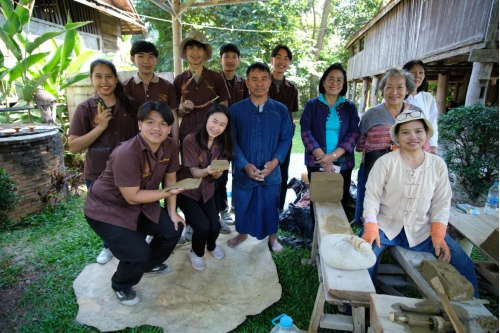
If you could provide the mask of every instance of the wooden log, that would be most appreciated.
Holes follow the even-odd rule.
[[[457,333],[465,333],[465,330],[460,321],[457,315],[444,291],[443,287],[438,277],[434,277],[431,281],[431,283],[439,298],[444,307],[444,308],[450,319]]]

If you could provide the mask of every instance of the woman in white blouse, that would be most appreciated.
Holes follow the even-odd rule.
[[[363,214],[365,223],[361,232],[363,239],[371,244],[377,257],[389,246],[398,246],[415,251],[434,253],[437,259],[447,261],[471,282],[474,287],[476,299],[478,296],[478,285],[473,263],[459,245],[446,233],[452,193],[446,164],[439,156],[425,152],[422,148],[426,142],[434,133],[433,127],[421,111],[408,110],[396,116],[396,123],[390,129],[391,139],[398,145],[399,149],[384,155],[376,161],[367,180]],[[373,281],[376,282],[377,264],[368,270]]]
[[[420,107],[424,112],[425,117],[430,121],[434,129],[434,133],[432,137],[430,137],[430,152],[437,155],[438,149],[438,127],[437,123],[438,117],[438,112],[436,103],[434,98],[429,92],[423,91],[427,88],[426,73],[426,68],[423,62],[419,60],[411,60],[404,65],[402,69],[411,73],[414,77],[415,81],[414,90],[404,101],[408,103]]]

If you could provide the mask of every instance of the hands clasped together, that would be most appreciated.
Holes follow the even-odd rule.
[[[261,170],[259,169],[254,165],[250,163],[245,166],[245,170],[247,174],[250,178],[260,182],[263,182],[265,177],[272,173],[272,172],[278,165],[279,164],[277,159],[274,159],[271,161],[266,162],[263,169]]]

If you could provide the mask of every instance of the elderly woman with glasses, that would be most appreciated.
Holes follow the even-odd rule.
[[[319,97],[310,99],[306,104],[300,121],[301,129],[301,135],[305,148],[305,163],[307,167],[309,180],[312,172],[334,172],[334,164],[344,179],[344,191],[342,202],[344,208],[350,204],[354,204],[349,194],[351,175],[355,163],[354,156],[354,151],[359,135],[359,117],[355,104],[344,97],[347,90],[347,81],[346,72],[339,63],[334,63],[324,71],[319,83]]]
[[[434,129],[422,111],[409,110],[395,116],[395,123],[390,129],[390,136],[393,142],[399,146],[398,150],[389,153],[379,158],[374,165],[367,180],[363,212],[364,224],[361,234],[364,240],[373,245],[373,250],[377,257],[389,246],[398,246],[415,251],[433,253],[438,259],[448,262],[453,266],[473,284],[476,299],[478,296],[478,285],[473,263],[459,245],[446,233],[452,194],[446,163],[440,158],[423,150],[424,145],[434,135]],[[377,274],[377,264],[368,270],[375,284]]]
[[[397,68],[392,68],[385,73],[378,86],[378,90],[382,91],[384,100],[381,104],[376,105],[369,109],[362,117],[360,124],[360,137],[355,150],[362,152],[362,161],[358,174],[357,194],[355,220],[357,223],[362,224],[361,216],[363,211],[363,204],[365,189],[365,184],[368,178],[369,173],[375,162],[379,157],[393,150],[395,146],[390,136],[389,130],[395,122],[395,117],[401,113],[408,110],[415,110],[422,111],[419,107],[403,102],[414,89],[414,78],[412,74]],[[426,144],[426,149],[429,149],[429,144]]]

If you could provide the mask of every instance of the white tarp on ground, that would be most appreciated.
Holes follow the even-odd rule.
[[[119,303],[110,286],[110,281],[118,262],[116,258],[105,265],[89,264],[76,279],[73,284],[79,308],[76,320],[81,323],[95,327],[102,331],[113,331],[145,325],[157,326],[163,328],[164,332],[203,333],[231,331],[244,321],[248,315],[258,314],[281,298],[281,289],[275,265],[271,257],[266,239],[259,241],[251,237],[234,249],[228,248],[226,244],[227,239],[235,236],[234,232],[230,235],[220,235],[218,243],[226,252],[226,256],[223,260],[215,259],[208,251],[204,256],[207,268],[203,271],[197,271],[192,268],[188,255],[190,244],[178,245],[166,263],[172,267],[172,272],[165,274],[145,274],[139,284],[134,287],[142,301],[134,306],[124,306]]]

